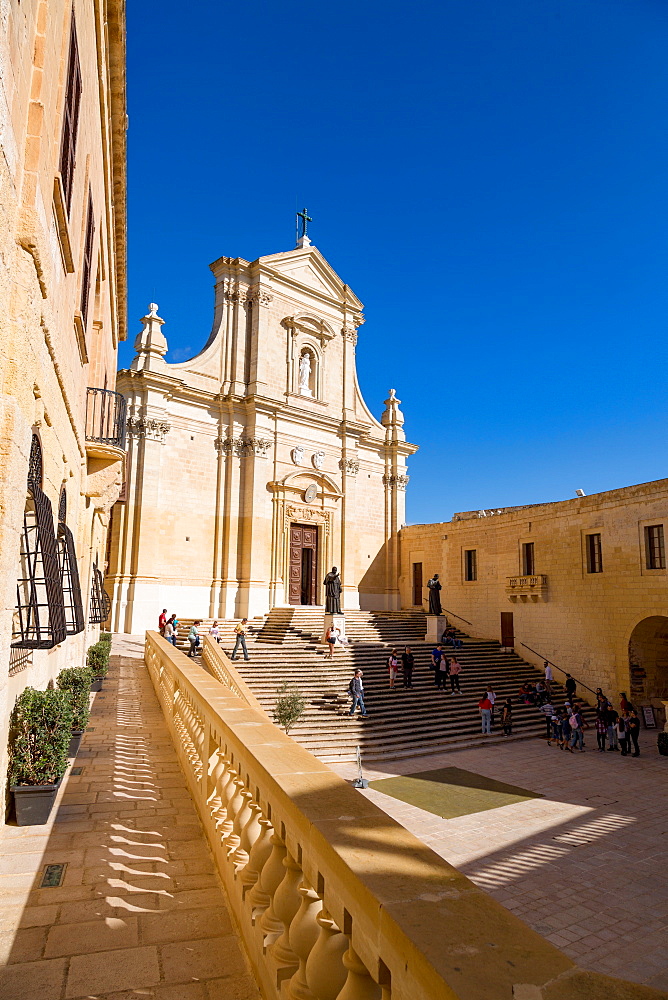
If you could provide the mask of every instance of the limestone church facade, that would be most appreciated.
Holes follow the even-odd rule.
[[[296,249],[259,258],[253,262],[223,256],[210,266],[215,278],[215,315],[211,334],[201,353],[186,363],[166,363],[167,344],[154,303],[143,320],[130,369],[119,372],[117,386],[128,402],[128,469],[124,498],[114,507],[106,585],[112,598],[112,629],[136,633],[154,625],[163,607],[184,617],[253,617],[279,605],[324,604],[323,581],[328,568],[338,566],[343,583],[343,609],[400,609],[398,532],[404,521],[407,459],[417,448],[406,442],[399,402],[391,389],[379,422],[361,396],[356,373],[355,352],[363,305],[305,236]]]

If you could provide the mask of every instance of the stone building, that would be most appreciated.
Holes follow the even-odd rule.
[[[398,399],[392,389],[379,422],[362,399],[356,375],[355,347],[362,318],[362,304],[305,236],[294,250],[265,256],[253,262],[223,256],[210,266],[215,278],[215,309],[212,333],[200,354],[187,362],[171,364],[164,359],[167,347],[156,305],[151,304],[135,344],[137,352],[129,370],[118,372],[118,387],[128,401],[128,474],[125,500],[114,508],[109,579],[113,629],[136,633],[154,625],[163,606],[183,616],[250,617],[282,604],[322,604],[324,574],[336,564],[343,580],[343,608],[399,608],[397,533],[404,520],[407,457],[417,449],[406,442]]]
[[[106,607],[102,584],[108,516],[123,477],[123,400],[114,393],[117,342],[125,336],[125,72],[123,3],[112,0],[89,3],[78,0],[22,1],[0,3],[0,399],[0,660],[0,771],[4,775],[8,715],[19,692],[28,685],[43,689],[63,667],[83,664],[86,647],[96,640]]]
[[[410,526],[400,531],[402,607],[426,606],[425,580],[437,571],[441,577],[443,612],[464,631],[500,640],[504,646],[514,646],[522,656],[540,666],[546,657],[592,689],[602,686],[609,695],[625,690],[636,704],[653,705],[662,720],[664,699],[668,700],[668,584],[664,541],[668,518],[668,480],[662,480],[561,502],[455,514],[450,522]]]

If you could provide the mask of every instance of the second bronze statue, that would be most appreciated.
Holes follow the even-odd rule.
[[[341,614],[341,602],[340,598],[342,590],[342,584],[337,567],[333,567],[330,573],[327,574],[324,581],[326,600],[325,609],[326,613]]]

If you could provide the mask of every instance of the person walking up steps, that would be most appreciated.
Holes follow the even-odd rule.
[[[167,609],[163,609],[162,613],[159,616],[158,629],[160,634],[164,636],[165,631],[165,627],[167,619]]]
[[[414,665],[414,656],[410,647],[406,646],[404,651],[401,655],[403,671],[403,686],[406,688],[412,688],[412,680]]]
[[[188,634],[188,639],[190,646],[188,657],[193,657],[196,653],[200,644],[200,639],[197,626],[201,623],[199,619],[193,622]]]
[[[484,735],[491,735],[491,724],[492,704],[489,700],[487,692],[485,692],[478,704],[479,712],[481,717],[482,733]]]
[[[450,661],[450,677],[451,691],[454,695],[455,692],[461,693],[460,682],[461,666],[454,656]]]
[[[389,687],[393,690],[398,670],[398,658],[396,649],[393,648],[387,660],[387,665],[389,676]]]
[[[501,720],[503,728],[503,735],[508,736],[512,734],[512,700],[508,697],[502,706]]]
[[[173,616],[168,620],[166,621],[164,629],[164,636],[166,640],[175,646],[176,644],[176,639],[174,627],[173,623],[175,616]]]
[[[348,692],[352,699],[352,705],[348,715],[353,716],[358,705],[359,705],[362,717],[367,717],[364,701],[364,691],[362,678],[363,674],[362,670],[357,669],[349,684]]]
[[[337,636],[336,637],[337,630],[333,624],[328,627],[325,637],[328,649],[328,651],[325,655],[325,658],[333,659],[334,648],[336,644]]]
[[[441,644],[437,644],[431,654],[431,665],[430,669],[434,672],[434,682],[437,689],[440,685],[440,663],[443,655]]]
[[[246,643],[247,623],[247,619],[243,618],[241,622],[235,628],[236,639],[234,649],[230,659],[235,661],[239,646],[241,645],[243,652],[245,661],[249,660]]]
[[[544,663],[544,671],[545,687],[549,698],[551,698],[551,687],[553,679],[552,667],[547,659]]]

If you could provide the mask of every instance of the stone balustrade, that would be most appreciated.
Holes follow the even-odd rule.
[[[251,689],[238,672],[230,659],[218,643],[211,636],[206,635],[203,642],[202,653],[202,658],[207,668],[221,683],[235,694],[248,705],[260,712],[267,718],[263,708]]]
[[[266,716],[155,633],[147,632],[145,656],[148,669],[229,898],[235,921],[264,997],[268,1000],[488,1000],[580,998],[605,995],[607,1000],[659,997],[656,991],[585,972],[461,874],[268,720]],[[205,645],[208,663],[217,662],[217,652]]]
[[[511,601],[515,601],[520,600],[525,602],[530,600],[536,602],[540,599],[545,600],[547,596],[548,586],[548,579],[546,574],[533,574],[531,575],[519,575],[507,577],[506,593]]]

